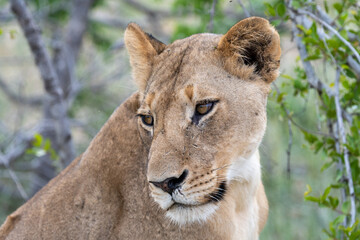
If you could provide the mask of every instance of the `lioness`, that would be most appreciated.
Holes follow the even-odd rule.
[[[30,200],[7,218],[0,230],[0,239],[203,239],[257,239],[267,219],[268,205],[262,184],[258,148],[265,131],[266,123],[266,101],[271,82],[277,78],[281,51],[278,34],[266,20],[255,16],[239,22],[224,35],[200,34],[166,45],[145,33],[135,24],[129,24],[125,33],[125,41],[130,57],[134,79],[140,89],[116,110],[85,152]]]

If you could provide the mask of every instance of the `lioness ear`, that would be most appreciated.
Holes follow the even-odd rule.
[[[236,75],[240,75],[241,70],[239,70],[243,65],[247,65],[251,67],[253,71],[262,77],[266,82],[270,83],[276,79],[278,75],[278,71],[280,63],[281,50],[280,47],[280,39],[278,34],[275,29],[271,26],[267,20],[257,17],[250,17],[239,22],[232,27],[221,39],[217,48],[224,57],[225,69],[231,73]]]
[[[129,53],[132,70],[133,79],[134,79],[139,88],[140,92],[144,92],[146,87],[147,81],[151,74],[154,57],[159,54],[163,51],[166,45],[156,39],[150,35],[144,32],[138,25],[134,23],[130,23],[126,29],[124,38],[126,47]]]

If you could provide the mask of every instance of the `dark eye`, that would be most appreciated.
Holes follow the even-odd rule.
[[[150,115],[141,115],[142,122],[146,125],[149,126],[153,126],[153,117]]]
[[[209,103],[200,104],[196,105],[196,114],[199,115],[204,115],[210,112],[212,109],[214,105],[214,102],[207,102]]]

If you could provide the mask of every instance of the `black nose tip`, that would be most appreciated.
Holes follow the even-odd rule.
[[[174,190],[178,188],[183,183],[186,178],[188,174],[188,170],[186,168],[181,175],[177,178],[176,177],[172,177],[168,178],[163,181],[159,182],[150,181],[150,183],[154,184],[156,187],[160,188],[171,195]]]

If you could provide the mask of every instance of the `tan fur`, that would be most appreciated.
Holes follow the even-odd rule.
[[[162,43],[153,39],[152,36],[143,32],[138,25],[132,23],[127,26],[128,31],[125,32],[125,42],[127,46],[128,50],[134,52],[130,60],[131,65],[134,70],[133,73],[133,78],[142,92],[145,88],[146,84],[146,80],[150,77],[152,69],[153,62],[153,58],[158,54],[162,52],[166,45]]]
[[[130,24],[125,34],[125,42],[129,52],[135,80],[139,86],[140,92],[133,95],[115,111],[85,152],[30,200],[10,216],[0,229],[0,239],[202,239],[256,239],[266,222],[268,205],[261,178],[258,148],[265,130],[266,122],[266,100],[270,82],[274,79],[277,73],[279,50],[277,34],[267,22],[259,18],[251,18],[238,23],[223,37],[212,34],[198,34],[166,46],[145,34],[136,24]],[[208,210],[212,208],[210,216],[192,221],[183,214],[182,208],[162,209],[160,204],[173,204],[170,195],[147,181],[160,181],[170,177],[179,177],[185,168],[190,172],[180,190],[186,199],[179,195],[173,196],[187,205],[186,209],[197,211],[202,207],[203,211],[199,216],[205,216]],[[256,26],[255,30],[242,37],[252,42],[250,33],[258,38],[249,45],[259,50],[256,42],[262,43],[257,31],[270,32],[274,35],[260,48],[266,58],[251,62],[242,60],[253,50],[243,50],[242,41],[236,40],[243,27]],[[204,116],[197,125],[192,122],[195,106],[200,100],[218,100],[210,113]],[[220,182],[226,182],[226,193],[220,202],[209,202],[209,195],[218,189]],[[154,119],[154,127],[145,126],[135,114],[151,114]],[[171,211],[176,211],[184,221],[171,222]],[[229,47],[223,42],[233,38]],[[278,52],[271,54],[270,48]]]

